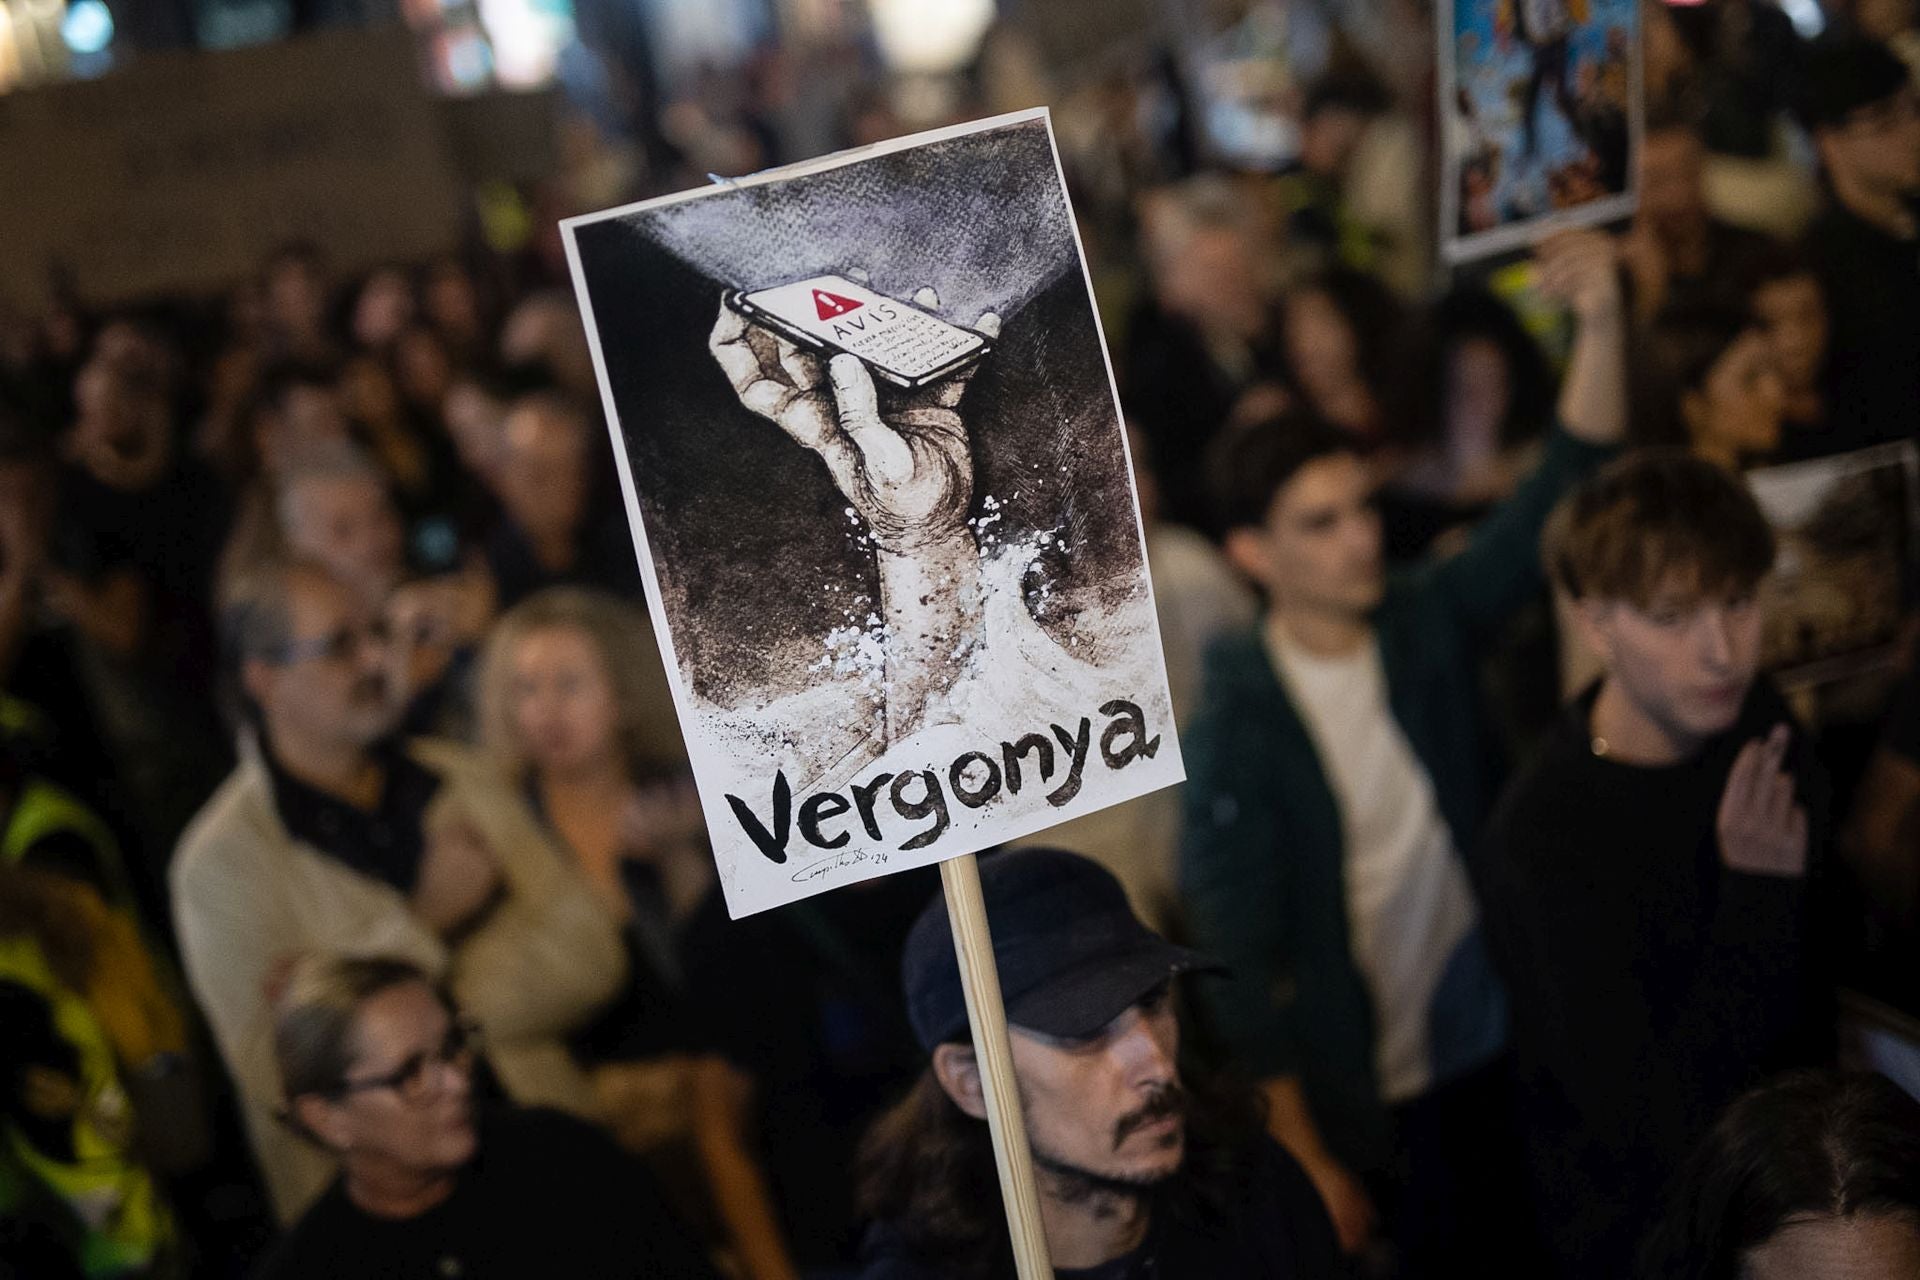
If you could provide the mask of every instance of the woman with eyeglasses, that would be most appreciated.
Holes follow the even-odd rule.
[[[567,1275],[658,1280],[716,1280],[716,1273],[688,1234],[669,1214],[645,1169],[599,1130],[562,1112],[483,1105],[474,1088],[478,1041],[423,970],[401,959],[307,956],[292,965],[275,1000],[273,1034],[288,1126],[336,1156],[342,1172],[318,1202],[297,1222],[257,1273],[261,1280],[300,1280],[305,1277],[445,1277],[456,1280]]]

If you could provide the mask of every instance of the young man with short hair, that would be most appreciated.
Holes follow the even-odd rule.
[[[1580,328],[1560,407],[1563,428],[1548,435],[1537,468],[1456,554],[1391,578],[1385,573],[1372,470],[1337,430],[1294,417],[1248,432],[1220,462],[1229,557],[1264,589],[1269,607],[1259,626],[1213,647],[1202,708],[1182,740],[1189,771],[1181,886],[1195,941],[1226,960],[1236,977],[1206,993],[1213,1027],[1240,1063],[1265,1082],[1274,1132],[1314,1178],[1350,1251],[1366,1245],[1376,1212],[1362,1177],[1394,1195],[1393,1221],[1410,1275],[1447,1274],[1464,1265],[1502,1270],[1489,1249],[1513,1238],[1481,1220],[1504,1209],[1495,1136],[1504,1099],[1497,1064],[1506,1037],[1503,998],[1479,942],[1474,905],[1458,852],[1475,838],[1492,791],[1476,671],[1483,642],[1542,588],[1534,546],[1557,496],[1598,463],[1624,430],[1624,316],[1612,241],[1578,232],[1542,246],[1540,285],[1573,305]]]
[[[1169,989],[1174,977],[1215,967],[1210,959],[1164,942],[1133,915],[1119,881],[1090,859],[1056,849],[1020,849],[983,860],[981,878],[1011,1035],[1012,1060],[1037,1175],[1041,1214],[1053,1265],[1060,1280],[1319,1280],[1342,1273],[1328,1219],[1299,1168],[1261,1129],[1256,1101],[1181,1070],[1179,1018]],[[860,1181],[862,1208],[875,1221],[862,1280],[998,1280],[1012,1274],[1012,1255],[988,1131],[983,1090],[945,902],[936,897],[913,926],[902,963],[909,1018],[931,1062],[917,1087],[876,1125],[864,1148]]]
[[[1758,675],[1762,620],[1757,591],[1774,558],[1774,535],[1745,487],[1720,467],[1677,451],[1653,450],[1623,460],[1597,476],[1558,509],[1546,537],[1547,566],[1573,602],[1577,628],[1606,666],[1504,797],[1475,862],[1487,939],[1508,986],[1532,1195],[1560,1277],[1628,1275],[1637,1243],[1681,1157],[1731,1101],[1770,1070],[1807,1061],[1820,1047],[1808,870],[1824,844],[1825,788],[1807,745],[1777,693]]]

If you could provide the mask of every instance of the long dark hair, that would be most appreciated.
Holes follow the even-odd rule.
[[[875,1122],[862,1144],[856,1166],[856,1198],[862,1216],[888,1227],[917,1262],[938,1267],[943,1280],[999,1280],[1015,1273],[1007,1225],[987,1124],[965,1114],[948,1096],[929,1065],[906,1097]],[[1174,1220],[1204,1223],[1225,1213],[1247,1181],[1265,1131],[1264,1106],[1248,1083],[1183,1062],[1181,1077],[1187,1100],[1186,1157],[1180,1172],[1154,1194],[1155,1212]]]
[[[1708,299],[1666,314],[1637,341],[1629,378],[1634,411],[1630,427],[1631,442],[1640,445],[1692,447],[1693,440],[1684,412],[1685,396],[1702,390],[1720,361],[1741,337],[1754,328],[1754,321],[1745,307]]]
[[[1381,408],[1380,429],[1387,430],[1393,388],[1404,373],[1402,366],[1406,349],[1407,310],[1390,289],[1374,277],[1349,267],[1335,266],[1310,275],[1288,290],[1291,298],[1320,293],[1347,323],[1354,341],[1357,373]],[[1287,375],[1291,388],[1305,400],[1309,399],[1296,371],[1289,367]]]
[[[1543,351],[1508,304],[1482,286],[1462,284],[1436,301],[1422,316],[1411,343],[1411,376],[1394,380],[1401,393],[1389,420],[1389,432],[1400,442],[1418,447],[1444,443],[1447,427],[1447,405],[1453,353],[1469,341],[1484,340],[1493,344],[1502,356],[1509,384],[1509,405],[1499,429],[1498,445],[1508,449],[1532,440],[1543,432],[1553,416],[1556,381]]]
[[[1788,1075],[1737,1100],[1683,1167],[1666,1214],[1650,1236],[1641,1259],[1640,1280],[1739,1280],[1744,1257],[1795,1218],[1897,1213],[1920,1224],[1920,1104],[1882,1076],[1865,1073],[1810,1071]]]

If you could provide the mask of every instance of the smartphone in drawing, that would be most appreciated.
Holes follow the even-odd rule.
[[[878,377],[898,387],[913,389],[933,384],[978,361],[993,345],[983,334],[950,323],[912,305],[884,295],[839,275],[825,275],[754,291],[728,291],[725,305],[809,350],[829,356],[844,352],[857,356]]]

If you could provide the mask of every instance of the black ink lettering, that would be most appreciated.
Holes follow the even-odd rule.
[[[882,836],[874,812],[876,795],[894,775],[882,772],[866,784],[855,784],[850,788],[863,824],[870,838],[878,841]]]
[[[982,752],[971,751],[955,760],[949,772],[949,782],[956,797],[969,808],[980,808],[997,796],[1001,790],[1002,780],[1000,769],[991,758]],[[986,768],[986,780],[978,790],[969,790],[965,780],[965,771],[975,761]]]
[[[808,843],[823,849],[839,848],[849,843],[850,833],[843,831],[832,837],[823,837],[819,822],[848,813],[852,807],[846,798],[835,792],[812,795],[801,806],[798,822],[799,831]]]
[[[1112,700],[1100,706],[1100,713],[1115,718],[1102,734],[1100,748],[1103,761],[1111,769],[1120,770],[1139,757],[1153,758],[1157,753],[1161,740],[1159,736],[1148,737],[1143,712],[1137,704],[1124,700]],[[1131,735],[1132,741],[1123,752],[1116,753],[1113,748],[1114,741],[1123,733]]]
[[[894,779],[890,792],[890,799],[894,808],[902,817],[911,821],[933,816],[936,820],[933,826],[900,845],[902,852],[925,848],[935,842],[950,824],[950,816],[944,793],[940,787],[936,775],[931,771],[901,773]],[[925,797],[918,801],[908,802],[904,797],[905,786],[916,778],[922,781],[926,791]]]
[[[1039,753],[1039,780],[1043,783],[1049,781],[1054,771],[1054,750],[1051,742],[1042,734],[1029,734],[1010,744],[1002,743],[1007,789],[1011,795],[1018,795],[1022,787],[1021,758],[1028,752],[1036,749]]]
[[[1050,726],[1054,734],[1072,757],[1067,776],[1059,788],[1047,796],[1049,804],[1056,807],[1065,805],[1077,796],[1082,786],[1084,769],[1091,741],[1091,720],[1082,716],[1076,737],[1057,725]]]
[[[773,811],[774,831],[770,833],[746,803],[729,793],[725,797],[739,822],[762,853],[777,865],[787,861],[786,846],[790,831],[791,811],[791,789],[783,771],[777,771],[773,789]]]

